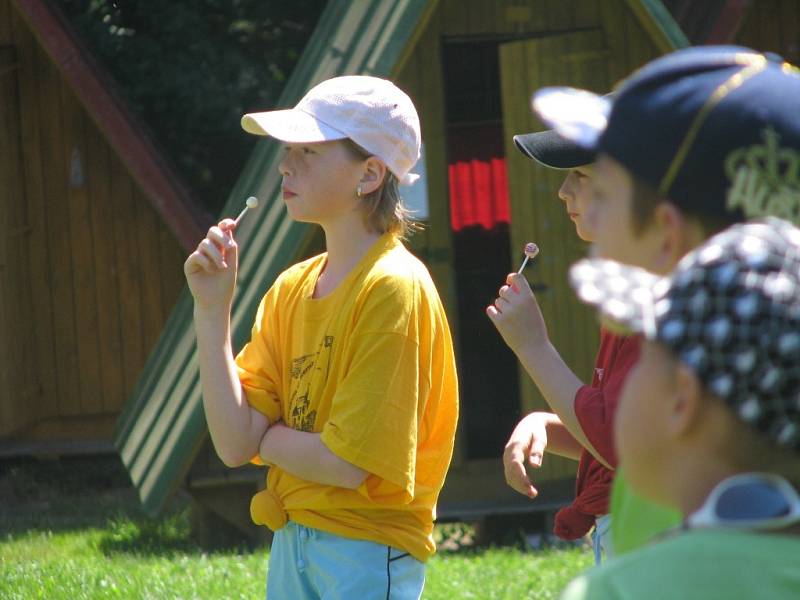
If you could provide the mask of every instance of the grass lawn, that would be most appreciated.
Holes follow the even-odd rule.
[[[89,465],[84,461],[55,461],[42,463],[29,462],[0,465],[0,599],[63,599],[76,600],[102,598],[208,599],[264,598],[267,549],[232,549],[205,553],[191,541],[187,507],[178,501],[166,515],[154,521],[145,517],[119,469]],[[514,598],[556,598],[568,580],[593,562],[588,548],[572,548],[532,552],[513,547],[478,548],[461,543],[458,550],[440,552],[429,562],[424,598],[434,600]],[[437,534],[451,537],[465,528],[445,526]]]

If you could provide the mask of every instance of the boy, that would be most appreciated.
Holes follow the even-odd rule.
[[[676,508],[685,516],[683,527],[663,536],[659,542],[622,557],[574,581],[562,596],[569,600],[596,598],[797,598],[800,593],[800,495],[796,492],[800,477],[800,230],[779,218],[736,225],[715,236],[682,259],[670,276],[662,279],[643,270],[598,258],[579,262],[570,272],[579,297],[598,308],[604,317],[644,336],[641,360],[630,373],[618,408],[616,434],[617,448],[631,485],[655,502]]]
[[[608,502],[616,459],[612,444],[611,419],[621,385],[629,369],[638,358],[638,342],[636,338],[617,336],[601,328],[600,344],[591,385],[583,385],[558,357],[557,365],[568,378],[566,389],[559,389],[558,370],[544,368],[525,351],[529,333],[538,330],[537,325],[528,322],[529,317],[538,317],[536,310],[531,310],[528,297],[512,292],[509,287],[518,289],[523,275],[511,274],[493,306],[487,308],[488,315],[506,342],[515,352],[555,413],[534,412],[522,419],[513,431],[505,448],[503,458],[506,480],[512,488],[532,498],[538,494],[527,475],[526,462],[540,468],[545,451],[579,460],[575,499],[570,506],[558,512],[555,519],[555,534],[564,539],[578,539],[591,529],[595,562],[599,564],[603,556],[609,557],[612,553],[609,530]],[[594,241],[594,232],[588,219],[592,195],[591,183],[594,155],[550,130],[514,136],[514,142],[523,154],[552,169],[570,169],[558,193],[580,239],[589,242]]]
[[[419,120],[411,99],[389,81],[373,77],[345,76],[324,81],[310,90],[294,109],[244,115],[242,126],[250,133],[271,136],[283,142],[282,198],[292,218],[322,226],[327,252],[292,266],[280,275],[261,302],[249,342],[234,360],[231,347],[229,318],[235,284],[238,250],[233,236],[235,223],[229,219],[212,228],[184,266],[195,304],[195,321],[205,413],[216,450],[228,467],[251,461],[270,465],[266,489],[252,498],[252,520],[275,531],[269,562],[267,596],[278,599],[420,598],[424,584],[425,562],[436,550],[432,536],[435,507],[452,454],[458,409],[455,365],[449,328],[439,297],[426,269],[399,241],[408,226],[397,185],[414,179],[410,172],[420,155]]]
[[[762,179],[742,167],[736,156],[765,152],[795,151],[800,145],[797,122],[785,106],[785,100],[799,91],[800,80],[795,70],[778,59],[739,47],[706,47],[683,50],[651,62],[624,82],[618,91],[609,117],[607,100],[585,92],[552,89],[538,93],[533,105],[542,118],[572,141],[599,152],[593,178],[595,196],[589,216],[596,238],[593,250],[597,255],[647,268],[665,275],[686,252],[701,243],[707,236],[742,218],[766,214],[795,215],[800,205],[796,185],[765,192],[758,187]],[[635,548],[676,520],[676,516],[640,499],[626,487],[623,469],[616,477],[612,496],[613,544],[617,553]]]

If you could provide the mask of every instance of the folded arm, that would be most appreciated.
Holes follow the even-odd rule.
[[[266,463],[274,465],[299,478],[318,483],[352,489],[358,488],[369,475],[366,471],[338,457],[325,446],[321,439],[321,434],[294,430],[280,422],[269,428],[261,441],[258,453],[260,458]]]

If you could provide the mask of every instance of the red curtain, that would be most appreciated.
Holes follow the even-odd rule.
[[[451,225],[454,231],[476,225],[490,230],[500,223],[509,223],[510,217],[508,195],[508,185],[501,128],[500,124],[486,124],[452,127],[448,132],[448,165]]]

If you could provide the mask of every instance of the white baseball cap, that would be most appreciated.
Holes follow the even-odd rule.
[[[368,76],[341,76],[324,81],[314,87],[291,109],[244,114],[241,123],[244,130],[255,135],[267,135],[288,143],[311,143],[338,140],[348,138],[384,162],[389,170],[404,184],[412,184],[419,176],[409,172],[419,158],[421,139],[419,119],[412,100],[389,80]]]

